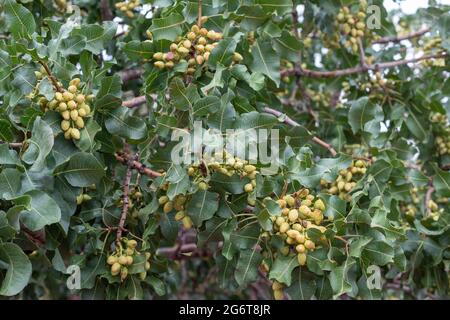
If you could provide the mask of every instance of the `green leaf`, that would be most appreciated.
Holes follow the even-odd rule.
[[[205,115],[214,113],[218,111],[220,107],[220,100],[218,97],[214,96],[209,96],[202,98],[195,102],[193,109],[193,115],[196,116],[200,117]]]
[[[309,272],[304,268],[300,267],[293,271],[293,277],[291,285],[284,290],[289,294],[292,299],[301,300],[310,300],[315,293],[317,286],[316,279],[315,275]],[[318,299],[322,299],[319,296]]]
[[[125,107],[120,107],[115,109],[106,111],[105,114],[107,117],[105,120],[105,126],[109,133],[133,140],[139,140],[145,138],[147,134],[147,127],[145,122],[140,118],[133,116],[129,115],[130,110]]]
[[[350,293],[352,289],[352,286],[350,282],[349,275],[349,270],[355,263],[354,258],[349,257],[345,260],[344,264],[331,270],[329,277],[330,283],[334,293],[333,298],[335,299],[342,295],[346,293]]]
[[[435,175],[433,178],[433,184],[436,189],[437,194],[438,194],[443,197],[450,197],[450,172],[446,172],[440,169],[434,164],[432,164],[433,170],[435,171]]]
[[[202,222],[209,219],[213,217],[218,208],[218,200],[219,194],[203,190],[198,190],[193,196],[188,204],[186,209],[188,214],[192,220],[195,225],[200,226]]]
[[[133,40],[125,44],[123,48],[124,53],[131,59],[134,60],[147,59],[151,59],[155,51],[153,44],[151,41],[144,41],[142,42],[137,40]]]
[[[379,266],[383,266],[389,263],[393,263],[394,253],[394,248],[384,241],[372,241],[363,248],[362,252],[361,257],[366,263],[368,265],[374,264]]]
[[[260,263],[261,265],[262,258],[261,254],[255,248],[253,249],[242,250],[239,255],[239,257],[234,275],[234,277],[239,286],[243,286],[254,281],[258,279],[258,270]]]
[[[71,185],[75,187],[87,187],[98,182],[105,174],[104,166],[94,155],[86,153],[80,152],[73,155],[67,163],[59,167],[55,171],[56,176],[63,176],[69,183]]]
[[[18,205],[24,206],[25,210],[21,212],[20,220],[32,231],[39,230],[46,226],[59,222],[61,218],[61,211],[54,199],[44,192],[39,190],[31,190],[19,198],[12,200]]]
[[[290,61],[298,62],[300,59],[301,45],[299,41],[295,36],[292,35],[287,31],[285,29],[280,37],[273,38],[273,41],[275,49],[282,59],[286,59]]]
[[[166,40],[175,41],[176,37],[180,35],[182,31],[182,26],[185,21],[182,15],[174,13],[166,17],[160,18],[156,18],[152,19],[152,24],[149,29],[153,35],[153,40],[156,41],[163,39],[168,39]]]
[[[370,102],[368,97],[362,97],[357,100],[353,101],[350,108],[348,116],[350,126],[351,126],[353,133],[362,132],[366,131],[365,125],[371,120],[375,119],[375,106]]]
[[[236,49],[237,43],[233,38],[228,38],[220,41],[218,45],[212,50],[210,56],[208,60],[208,66],[215,68],[219,62],[219,64],[226,67],[230,65],[232,61],[233,55]]]
[[[0,243],[0,261],[1,261],[7,264],[7,271],[0,288],[0,295],[7,296],[13,296],[21,292],[29,282],[32,271],[32,266],[27,256],[18,245],[11,243]]]
[[[176,78],[171,82],[170,89],[172,103],[177,109],[182,110],[192,110],[194,105],[200,98],[200,97],[197,91],[197,87],[194,85],[189,85],[186,89],[181,78]]]
[[[105,21],[102,26],[95,24],[91,24],[83,25],[78,29],[73,30],[72,35],[77,36],[83,36],[86,40],[86,44],[85,49],[95,54],[100,54],[106,43],[111,40],[116,33],[117,25],[115,22],[109,21]]]
[[[95,136],[100,130],[101,132],[101,128],[96,121],[91,118],[85,123],[85,127],[81,131],[80,139],[75,142],[75,143],[80,150],[86,152],[93,152],[98,144],[95,140]]]
[[[14,37],[18,39],[25,38],[31,38],[31,34],[35,32],[36,28],[36,24],[32,13],[28,9],[12,0],[4,0],[1,2],[4,7],[6,18],[6,22],[9,27],[8,30],[12,33]]]
[[[4,168],[0,173],[0,199],[10,199],[18,195],[18,193],[21,187],[21,176],[22,176],[21,172],[16,169],[10,168]]]
[[[50,126],[44,121],[39,117],[37,117],[33,125],[32,134],[31,139],[28,140],[29,147],[25,152],[22,158],[24,162],[28,164],[32,164],[29,171],[38,171],[42,170],[45,164],[45,160],[48,155],[51,151],[54,143],[53,132]]]
[[[0,163],[6,165],[19,165],[20,163],[18,156],[16,151],[12,150],[10,150],[8,145],[6,144],[0,144]]]
[[[292,11],[293,5],[291,0],[256,0],[256,4],[260,4],[264,11],[264,12],[269,13],[277,13],[278,15],[282,15],[284,14]]]
[[[264,74],[275,82],[277,86],[279,86],[280,80],[280,58],[274,50],[270,41],[263,41],[258,39],[252,47],[252,55],[253,59],[249,65],[250,69],[254,72],[259,72]]]
[[[276,258],[272,267],[269,274],[269,279],[274,279],[281,283],[283,283],[290,287],[292,280],[292,272],[299,264],[296,254],[287,256],[280,255]]]

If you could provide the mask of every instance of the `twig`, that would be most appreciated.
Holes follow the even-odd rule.
[[[125,83],[131,80],[139,78],[144,72],[144,70],[142,69],[132,69],[128,70],[125,70],[120,73],[120,74],[122,81],[123,82]]]
[[[430,202],[432,197],[432,193],[436,190],[435,189],[432,183],[432,180],[430,179],[428,184],[428,188],[426,193],[425,200],[426,215],[429,216],[430,216],[431,212],[431,209],[429,205]]]
[[[291,126],[299,126],[301,125],[290,118],[286,115],[279,111],[268,107],[264,107],[264,112],[277,116],[277,117],[284,116],[284,123],[285,123]],[[312,141],[318,145],[323,147],[327,149],[331,154],[333,157],[337,155],[337,153],[335,149],[329,144],[319,138],[313,135],[312,140]]]
[[[417,37],[419,37],[423,35],[431,30],[431,28],[427,27],[427,28],[405,35],[401,36],[395,35],[397,36],[390,36],[381,38],[372,42],[374,44],[385,44],[391,42],[399,42],[405,40],[411,39]]]
[[[145,166],[145,165],[138,161],[133,159],[130,159],[130,156],[124,153],[118,154],[120,153],[116,153],[115,156],[116,160],[117,160],[122,163],[127,165],[132,169],[136,169],[139,173],[144,174],[150,177],[159,177],[163,175],[163,173],[157,172],[150,169]]]
[[[146,103],[146,96],[139,96],[134,98],[133,98],[129,100],[123,101],[122,105],[125,107],[131,108],[139,106],[145,103]]]
[[[198,19],[197,24],[200,29],[202,26],[202,0],[198,0]]]
[[[291,69],[281,70],[281,76],[284,77],[285,76],[298,75],[315,78],[327,78],[344,76],[358,73],[362,73],[366,72],[370,70],[379,70],[383,69],[390,68],[411,63],[415,63],[423,60],[427,60],[437,58],[444,58],[448,56],[447,54],[443,53],[437,53],[439,54],[424,55],[420,57],[416,58],[380,63],[350,68],[345,69],[341,69],[329,71],[320,71],[298,68],[298,67]]]
[[[113,15],[111,9],[109,5],[109,0],[100,0],[100,5],[99,3],[101,16],[102,21],[108,21],[113,20]]]
[[[48,66],[44,61],[40,60],[38,62],[43,66],[47,74],[55,88],[58,92],[64,92],[63,88],[60,86],[57,80],[51,72],[51,71]]]
[[[365,67],[366,65],[366,61],[364,49],[363,44],[361,38],[358,38],[358,44],[360,60],[360,65],[361,67]]]
[[[10,142],[0,141],[0,144],[6,144],[11,148],[18,149],[22,148],[23,144],[22,142]]]
[[[116,236],[116,240],[117,244],[120,244],[122,236],[122,232],[124,231],[124,226],[128,212],[129,204],[129,188],[131,177],[131,168],[132,170],[131,164],[131,160],[127,160],[127,168],[123,184],[123,194],[122,198],[123,204],[121,216],[120,218]]]

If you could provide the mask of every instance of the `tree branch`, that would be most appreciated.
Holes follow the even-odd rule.
[[[391,42],[400,42],[404,40],[408,40],[414,38],[419,37],[430,31],[431,29],[432,28],[428,27],[421,30],[401,36],[398,35],[394,36],[390,36],[381,38],[372,42],[372,44],[385,44]]]
[[[116,243],[119,245],[121,241],[122,235],[123,230],[124,232],[124,226],[128,212],[129,204],[129,188],[131,177],[131,171],[132,167],[131,163],[132,159],[130,159],[126,161],[127,168],[123,184],[123,193],[122,198],[123,204],[121,216],[120,218],[116,236]]]
[[[428,188],[425,197],[425,201],[426,215],[429,216],[430,216],[431,212],[431,208],[429,206],[429,202],[431,201],[433,192],[435,191],[435,189],[432,183],[432,180],[430,179],[428,184]]]
[[[43,66],[48,76],[55,88],[58,92],[64,92],[64,90],[59,84],[56,78],[51,72],[51,71],[48,66],[44,61],[40,60],[38,62]]]
[[[298,75],[315,78],[327,78],[343,76],[349,75],[353,74],[366,72],[370,70],[379,70],[383,69],[390,68],[411,63],[415,63],[423,60],[427,60],[437,58],[444,58],[448,56],[447,54],[443,53],[426,55],[416,58],[386,62],[344,69],[340,69],[331,71],[318,71],[306,69],[297,68],[282,70],[281,72],[281,76],[287,76]]]
[[[113,20],[113,15],[111,9],[109,5],[109,0],[100,0],[100,5],[99,3],[101,16],[102,21],[108,21]]]
[[[132,169],[136,169],[139,173],[144,174],[150,177],[159,177],[163,175],[164,174],[150,169],[140,162],[134,159],[133,159],[128,155],[124,153],[116,153],[115,156],[116,160],[128,166]]]
[[[23,144],[22,142],[10,142],[0,141],[0,144],[6,144],[11,148],[15,149],[19,149],[22,148]]]
[[[131,80],[139,78],[144,72],[144,70],[142,69],[128,69],[130,70],[125,70],[120,73],[120,74],[122,81],[123,82],[125,83]]]
[[[202,26],[202,0],[198,0],[198,17],[197,24],[200,29]]]
[[[301,125],[290,118],[286,115],[279,111],[268,107],[264,107],[264,112],[274,115],[277,117],[284,116],[284,123],[285,123],[291,126],[297,126]],[[318,145],[325,148],[330,152],[333,157],[337,155],[337,153],[335,149],[329,144],[319,138],[313,135],[312,140],[312,141]]]
[[[146,103],[146,96],[139,96],[134,98],[133,98],[129,100],[123,101],[122,105],[125,107],[131,108],[136,107],[145,103]]]

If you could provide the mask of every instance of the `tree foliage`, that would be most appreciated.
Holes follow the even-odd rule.
[[[212,0],[97,1],[89,0],[0,0],[0,287],[0,296],[18,298],[146,299],[155,297],[317,299],[363,298],[368,299],[445,297],[449,296],[450,188],[449,92],[450,7],[433,3],[409,16],[399,11],[386,11],[382,1]],[[206,136],[214,130],[227,137],[229,130],[277,129],[280,153],[275,174],[264,174],[267,164],[220,152],[193,164],[178,164],[173,161],[173,133],[193,133],[198,122]],[[66,286],[75,279],[75,287]]]

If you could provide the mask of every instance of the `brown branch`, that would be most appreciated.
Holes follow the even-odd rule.
[[[122,235],[123,230],[124,232],[124,227],[127,215],[128,215],[129,201],[129,187],[131,178],[132,168],[131,163],[132,159],[126,161],[127,167],[127,168],[123,184],[123,193],[122,198],[123,204],[121,216],[120,218],[116,236],[116,243],[119,245],[121,241]]]
[[[164,174],[150,169],[140,162],[134,159],[133,159],[128,155],[124,153],[116,153],[115,156],[116,160],[122,163],[123,164],[127,165],[132,169],[136,169],[139,173],[144,174],[150,177],[159,177],[163,175]]]
[[[127,34],[129,32],[127,31],[124,31],[120,32],[113,36],[113,39],[116,39]]]
[[[282,70],[281,72],[281,76],[288,76],[297,75],[315,78],[327,78],[343,76],[359,73],[363,73],[372,70],[379,70],[394,67],[411,63],[415,63],[423,60],[427,60],[437,58],[444,58],[448,56],[447,54],[443,53],[438,54],[424,55],[420,57],[416,58],[394,61],[387,62],[368,65],[344,69],[340,69],[331,71],[320,71],[305,69],[297,68]]]
[[[428,188],[425,197],[425,201],[426,215],[429,216],[431,215],[431,209],[429,206],[429,204],[432,198],[432,195],[435,190],[435,189],[432,183],[432,180],[430,179],[428,184]]]
[[[146,103],[146,96],[139,96],[134,98],[133,98],[129,100],[123,101],[122,105],[125,107],[131,108],[139,106],[145,103]]]
[[[15,149],[19,149],[22,148],[23,144],[22,142],[10,142],[0,141],[0,144],[6,144],[11,148]]]
[[[46,238],[45,229],[34,231],[32,231],[26,227],[23,223],[20,223],[20,229],[28,239],[38,247],[40,247],[44,245],[46,241]]]
[[[290,118],[286,115],[279,111],[268,107],[264,107],[264,112],[271,114],[277,117],[284,116],[284,123],[289,125],[292,126],[300,126],[300,124]],[[335,149],[329,144],[319,138],[313,135],[312,140],[312,141],[318,145],[325,148],[330,152],[333,157],[337,155],[337,153]]]
[[[365,67],[366,65],[366,59],[365,55],[364,48],[361,38],[358,38],[359,55],[360,57],[360,65],[361,67]]]
[[[450,170],[450,163],[448,163],[443,165],[442,164],[441,169],[445,171],[446,170]]]
[[[109,0],[100,0],[100,5],[99,3],[101,16],[102,21],[108,21],[113,20],[113,14],[109,5]]]
[[[200,29],[202,26],[202,0],[198,0],[198,17],[197,24]]]
[[[428,27],[428,28],[423,29],[406,35],[400,36],[399,35],[393,36],[384,37],[379,39],[372,42],[372,44],[385,44],[391,42],[399,42],[404,40],[408,40],[414,38],[419,37],[423,35],[431,30],[432,29]]]
[[[63,88],[60,86],[56,78],[51,72],[51,71],[48,66],[44,61],[40,60],[38,62],[43,66],[47,74],[55,88],[58,92],[64,92]]]
[[[123,82],[125,83],[131,80],[139,78],[144,72],[144,70],[142,69],[132,69],[128,70],[125,70],[120,73],[120,74],[122,81]]]

